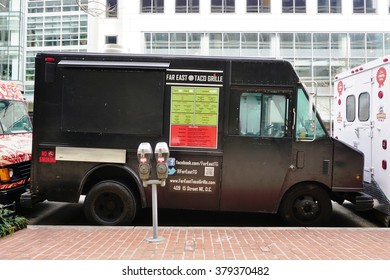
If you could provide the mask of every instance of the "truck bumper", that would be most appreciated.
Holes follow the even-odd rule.
[[[27,208],[32,208],[34,204],[44,201],[46,199],[45,197],[31,194],[30,190],[25,191],[27,192],[22,193],[22,194],[20,197],[20,203],[22,207]]]
[[[358,192],[360,193],[357,193],[350,198],[349,201],[354,204],[356,208],[354,209],[357,211],[363,211],[372,210],[374,207],[374,200],[372,196],[362,192]]]
[[[20,186],[8,189],[1,189],[0,192],[0,204],[9,204],[14,202],[18,202],[21,195],[23,193],[26,191],[26,186],[22,185],[23,186]]]

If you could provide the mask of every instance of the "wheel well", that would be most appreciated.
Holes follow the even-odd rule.
[[[103,166],[98,166],[89,171],[82,181],[81,186],[81,195],[87,195],[89,191],[93,188],[93,186],[99,182],[106,180],[112,180],[119,181],[132,190],[136,198],[141,204],[143,208],[144,204],[144,193],[140,193],[140,189],[144,190],[139,184],[136,178],[131,169],[124,166],[112,165],[101,165]]]
[[[330,219],[332,211],[331,196],[331,192],[326,185],[313,181],[306,181],[294,185],[285,192],[278,207],[278,213],[281,217],[288,225],[297,226],[318,226],[325,225]]]
[[[325,190],[329,196],[331,200],[335,200],[336,199],[330,188],[324,184],[316,181],[302,181],[304,182],[300,182],[293,185],[284,192],[282,198],[281,196],[280,202],[278,207],[279,207],[284,198],[285,200],[286,194],[294,189],[299,187],[300,186],[307,185],[309,184],[318,186]]]

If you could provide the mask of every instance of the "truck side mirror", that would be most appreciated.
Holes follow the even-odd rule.
[[[152,157],[153,153],[152,146],[148,143],[141,143],[138,148],[137,154],[139,166],[139,173],[141,180],[146,181],[150,179],[151,171],[151,166],[150,161]]]
[[[163,180],[167,179],[168,175],[168,166],[167,161],[169,157],[169,149],[167,143],[163,142],[158,142],[155,148],[155,156],[157,164],[156,165],[157,178],[160,180]]]

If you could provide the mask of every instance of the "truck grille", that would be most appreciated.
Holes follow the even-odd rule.
[[[12,176],[12,181],[18,181],[22,179],[26,179],[30,177],[31,173],[31,161],[26,161],[24,162],[23,162],[11,165],[10,167],[13,169],[14,173],[13,178]]]

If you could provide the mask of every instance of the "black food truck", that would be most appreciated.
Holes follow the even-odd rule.
[[[170,153],[168,161],[169,174],[165,187],[158,187],[158,204],[160,208],[271,213],[279,213],[287,224],[298,226],[314,226],[327,224],[332,212],[332,200],[341,203],[345,200],[353,202],[361,209],[372,208],[372,198],[362,195],[363,153],[329,136],[311,101],[310,96],[289,61],[273,59],[87,53],[37,53],[35,78],[32,186],[30,191],[22,196],[22,202],[26,205],[45,200],[67,202],[79,202],[80,196],[85,194],[84,209],[86,217],[93,223],[104,225],[121,225],[130,224],[141,207],[151,207],[151,189],[144,187],[138,173],[137,147],[144,142],[154,145],[159,142],[168,143]]]

